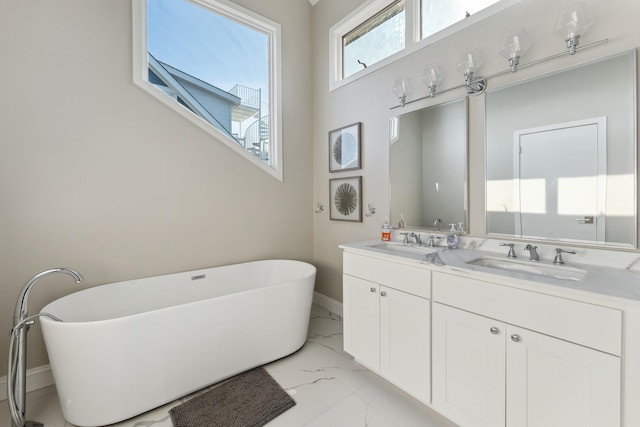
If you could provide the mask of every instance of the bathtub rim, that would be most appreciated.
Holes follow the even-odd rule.
[[[75,291],[60,297],[46,304],[40,311],[40,313],[48,313],[56,315],[62,321],[55,321],[45,316],[41,317],[40,321],[49,324],[63,323],[67,326],[88,324],[97,325],[101,323],[108,323],[120,320],[125,320],[132,317],[149,315],[164,311],[169,311],[183,307],[190,304],[203,304],[213,299],[225,299],[233,296],[251,292],[259,292],[263,290],[277,288],[290,285],[293,282],[303,281],[314,277],[312,284],[314,287],[317,274],[317,268],[311,263],[304,261],[292,259],[264,259],[204,268],[193,270],[187,270],[179,272],[131,279],[115,282],[111,282],[94,286],[84,289]],[[51,313],[49,306],[59,301],[72,295],[89,293],[98,288],[114,285],[123,285],[129,282],[136,282],[149,279],[189,274],[197,275],[196,273],[206,272],[213,269],[251,264],[274,262],[292,263],[305,266],[308,270],[305,274],[290,280],[280,282],[263,287],[248,289],[228,294],[215,296],[158,308],[133,313],[107,319],[85,320],[65,320],[64,315],[56,312],[55,310]]]

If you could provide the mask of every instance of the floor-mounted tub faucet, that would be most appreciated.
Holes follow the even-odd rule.
[[[7,390],[12,422],[12,427],[33,427],[42,426],[41,422],[25,421],[26,409],[26,341],[29,326],[33,324],[36,316],[28,317],[28,298],[31,289],[36,282],[47,276],[58,273],[63,273],[72,276],[77,283],[83,282],[83,278],[81,274],[71,268],[54,268],[40,273],[29,279],[20,292],[15,308],[10,340],[9,369],[7,375]]]

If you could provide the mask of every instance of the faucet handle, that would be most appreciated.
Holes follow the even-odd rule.
[[[409,241],[410,233],[408,232],[400,232],[402,233],[398,233],[403,236],[403,244],[407,244],[411,241]]]
[[[515,244],[513,243],[501,243],[500,246],[507,246],[509,247],[509,251],[507,257],[510,258],[516,258],[516,256],[514,248]]]
[[[575,251],[567,250],[560,248],[556,248],[556,254],[554,259],[553,264],[559,265],[564,264],[563,258],[562,257],[562,253],[576,254],[576,252]]]

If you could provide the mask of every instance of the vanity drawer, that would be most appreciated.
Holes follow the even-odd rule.
[[[425,298],[430,298],[431,292],[431,272],[430,270],[397,263],[380,259],[345,252],[343,255],[343,273],[357,277],[402,291]]]
[[[433,300],[455,307],[528,329],[620,356],[622,345],[622,312],[615,309],[538,293],[445,273],[433,272]]]

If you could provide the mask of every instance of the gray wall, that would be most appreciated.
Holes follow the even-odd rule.
[[[301,0],[240,0],[234,1],[282,25],[283,43],[284,184],[271,177],[134,85],[132,77],[132,11],[131,0],[1,0],[0,5],[0,83],[3,95],[0,105],[0,332],[0,377],[6,373],[8,337],[13,309],[19,290],[32,275],[51,267],[66,266],[78,269],[86,277],[83,287],[130,279],[265,258],[288,258],[312,261],[312,236],[311,53],[311,4]],[[46,303],[78,289],[66,275],[43,280],[32,290],[29,313],[37,313]],[[48,363],[38,326],[29,333],[29,368]]]

